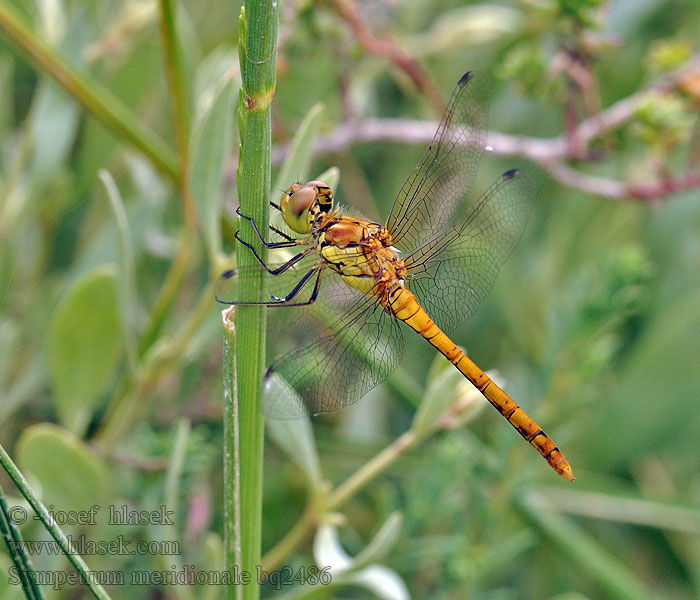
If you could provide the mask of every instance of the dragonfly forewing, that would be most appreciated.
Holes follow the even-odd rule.
[[[522,171],[515,170],[502,174],[449,230],[436,236],[404,259],[408,274],[406,285],[414,294],[429,315],[442,330],[448,332],[461,324],[476,311],[492,287],[500,269],[519,241],[526,226],[536,193],[534,181]]]
[[[473,184],[486,141],[488,105],[488,83],[485,75],[474,71],[464,74],[455,88],[432,142],[402,187],[393,203],[386,225],[395,246],[405,253],[413,251],[442,231],[452,221],[464,202]]]

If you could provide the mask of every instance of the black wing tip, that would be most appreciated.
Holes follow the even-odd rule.
[[[472,79],[474,75],[474,71],[468,71],[462,75],[458,82],[458,87],[463,87]]]
[[[538,188],[538,184],[527,171],[526,171],[517,168],[504,172],[501,177],[501,181],[505,182],[512,181],[516,179],[523,190],[527,189],[526,193],[533,197],[535,196]]]

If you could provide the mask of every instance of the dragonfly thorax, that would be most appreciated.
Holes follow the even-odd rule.
[[[314,225],[320,217],[331,212],[333,205],[333,195],[331,189],[324,181],[311,181],[303,185],[296,183],[292,184],[288,190],[283,193],[280,202],[280,208],[284,221],[293,231],[303,234],[310,233]]]
[[[321,256],[329,267],[341,276],[346,283],[359,290],[367,292],[378,287],[391,288],[402,285],[406,275],[406,267],[391,244],[391,234],[379,224],[347,216],[332,218],[323,226],[318,238],[318,245]]]

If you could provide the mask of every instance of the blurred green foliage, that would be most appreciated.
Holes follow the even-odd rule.
[[[585,193],[519,158],[484,157],[477,189],[508,168],[522,166],[539,178],[540,190],[527,232],[480,312],[453,337],[483,369],[497,369],[509,393],[539,421],[568,457],[578,480],[568,488],[493,410],[475,411],[467,425],[429,436],[335,509],[344,517],[326,525],[324,551],[352,565],[327,593],[339,598],[370,597],[372,585],[360,583],[369,567],[385,565],[381,581],[403,582],[414,598],[691,598],[700,596],[700,190],[662,194],[652,201],[614,200]],[[228,261],[230,234],[220,238],[219,211],[223,203],[223,232],[229,231],[235,205],[233,122],[237,85],[237,7],[225,2],[178,2],[176,23],[189,112],[189,188],[133,145],[119,123],[105,126],[111,105],[91,111],[53,81],[50,67],[37,68],[0,27],[0,435],[47,505],[66,510],[93,504],[153,510],[166,503],[175,514],[175,526],[65,526],[67,533],[92,539],[178,540],[181,554],[85,556],[93,569],[170,571],[193,563],[198,570],[221,570],[221,335],[212,282]],[[427,77],[446,95],[464,70],[478,68],[492,78],[491,129],[545,139],[563,133],[572,88],[579,121],[647,86],[697,53],[700,13],[694,3],[554,0],[470,4],[454,0],[397,3],[358,1],[359,13],[375,37],[390,40],[416,58]],[[358,143],[339,153],[308,153],[316,130],[321,136],[352,116],[433,119],[438,116],[391,60],[370,54],[330,2],[297,1],[282,4],[273,133],[275,147],[288,143],[304,123],[287,172],[293,180],[339,166],[339,200],[379,220],[424,148],[412,144]],[[313,421],[313,434],[276,428],[266,451],[263,545],[271,550],[303,514],[308,500],[323,502],[324,478],[339,485],[411,426],[417,403],[444,384],[433,348],[409,335],[406,358],[398,373],[350,410]],[[19,11],[26,26],[76,72],[107,91],[175,153],[174,112],[159,39],[159,14],[156,2],[0,1],[0,11]],[[625,124],[596,138],[591,154],[570,162],[584,173],[640,185],[698,170],[698,101],[690,86],[644,97]],[[198,585],[108,587],[114,598],[219,598],[223,589]],[[314,564],[309,542],[282,559],[294,568]],[[32,558],[39,569],[67,570],[65,558],[43,554]],[[0,596],[19,598],[17,586],[6,587],[7,559],[0,553]],[[25,540],[47,539],[37,520],[22,526]],[[192,193],[199,225],[187,225],[184,197]],[[54,592],[54,598],[88,597],[81,586]],[[285,590],[300,597],[325,597],[323,589]],[[4,474],[0,481],[12,504],[22,504]],[[573,76],[576,68],[591,76],[589,89]],[[281,594],[268,584],[266,598]],[[672,519],[675,509],[690,517]]]

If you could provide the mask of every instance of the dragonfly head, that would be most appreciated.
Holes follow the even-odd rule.
[[[296,183],[292,184],[288,190],[283,193],[280,202],[280,209],[285,222],[293,231],[303,234],[309,233],[316,218],[321,213],[329,213],[333,206],[333,195],[331,189],[324,181],[311,181],[303,185]]]

